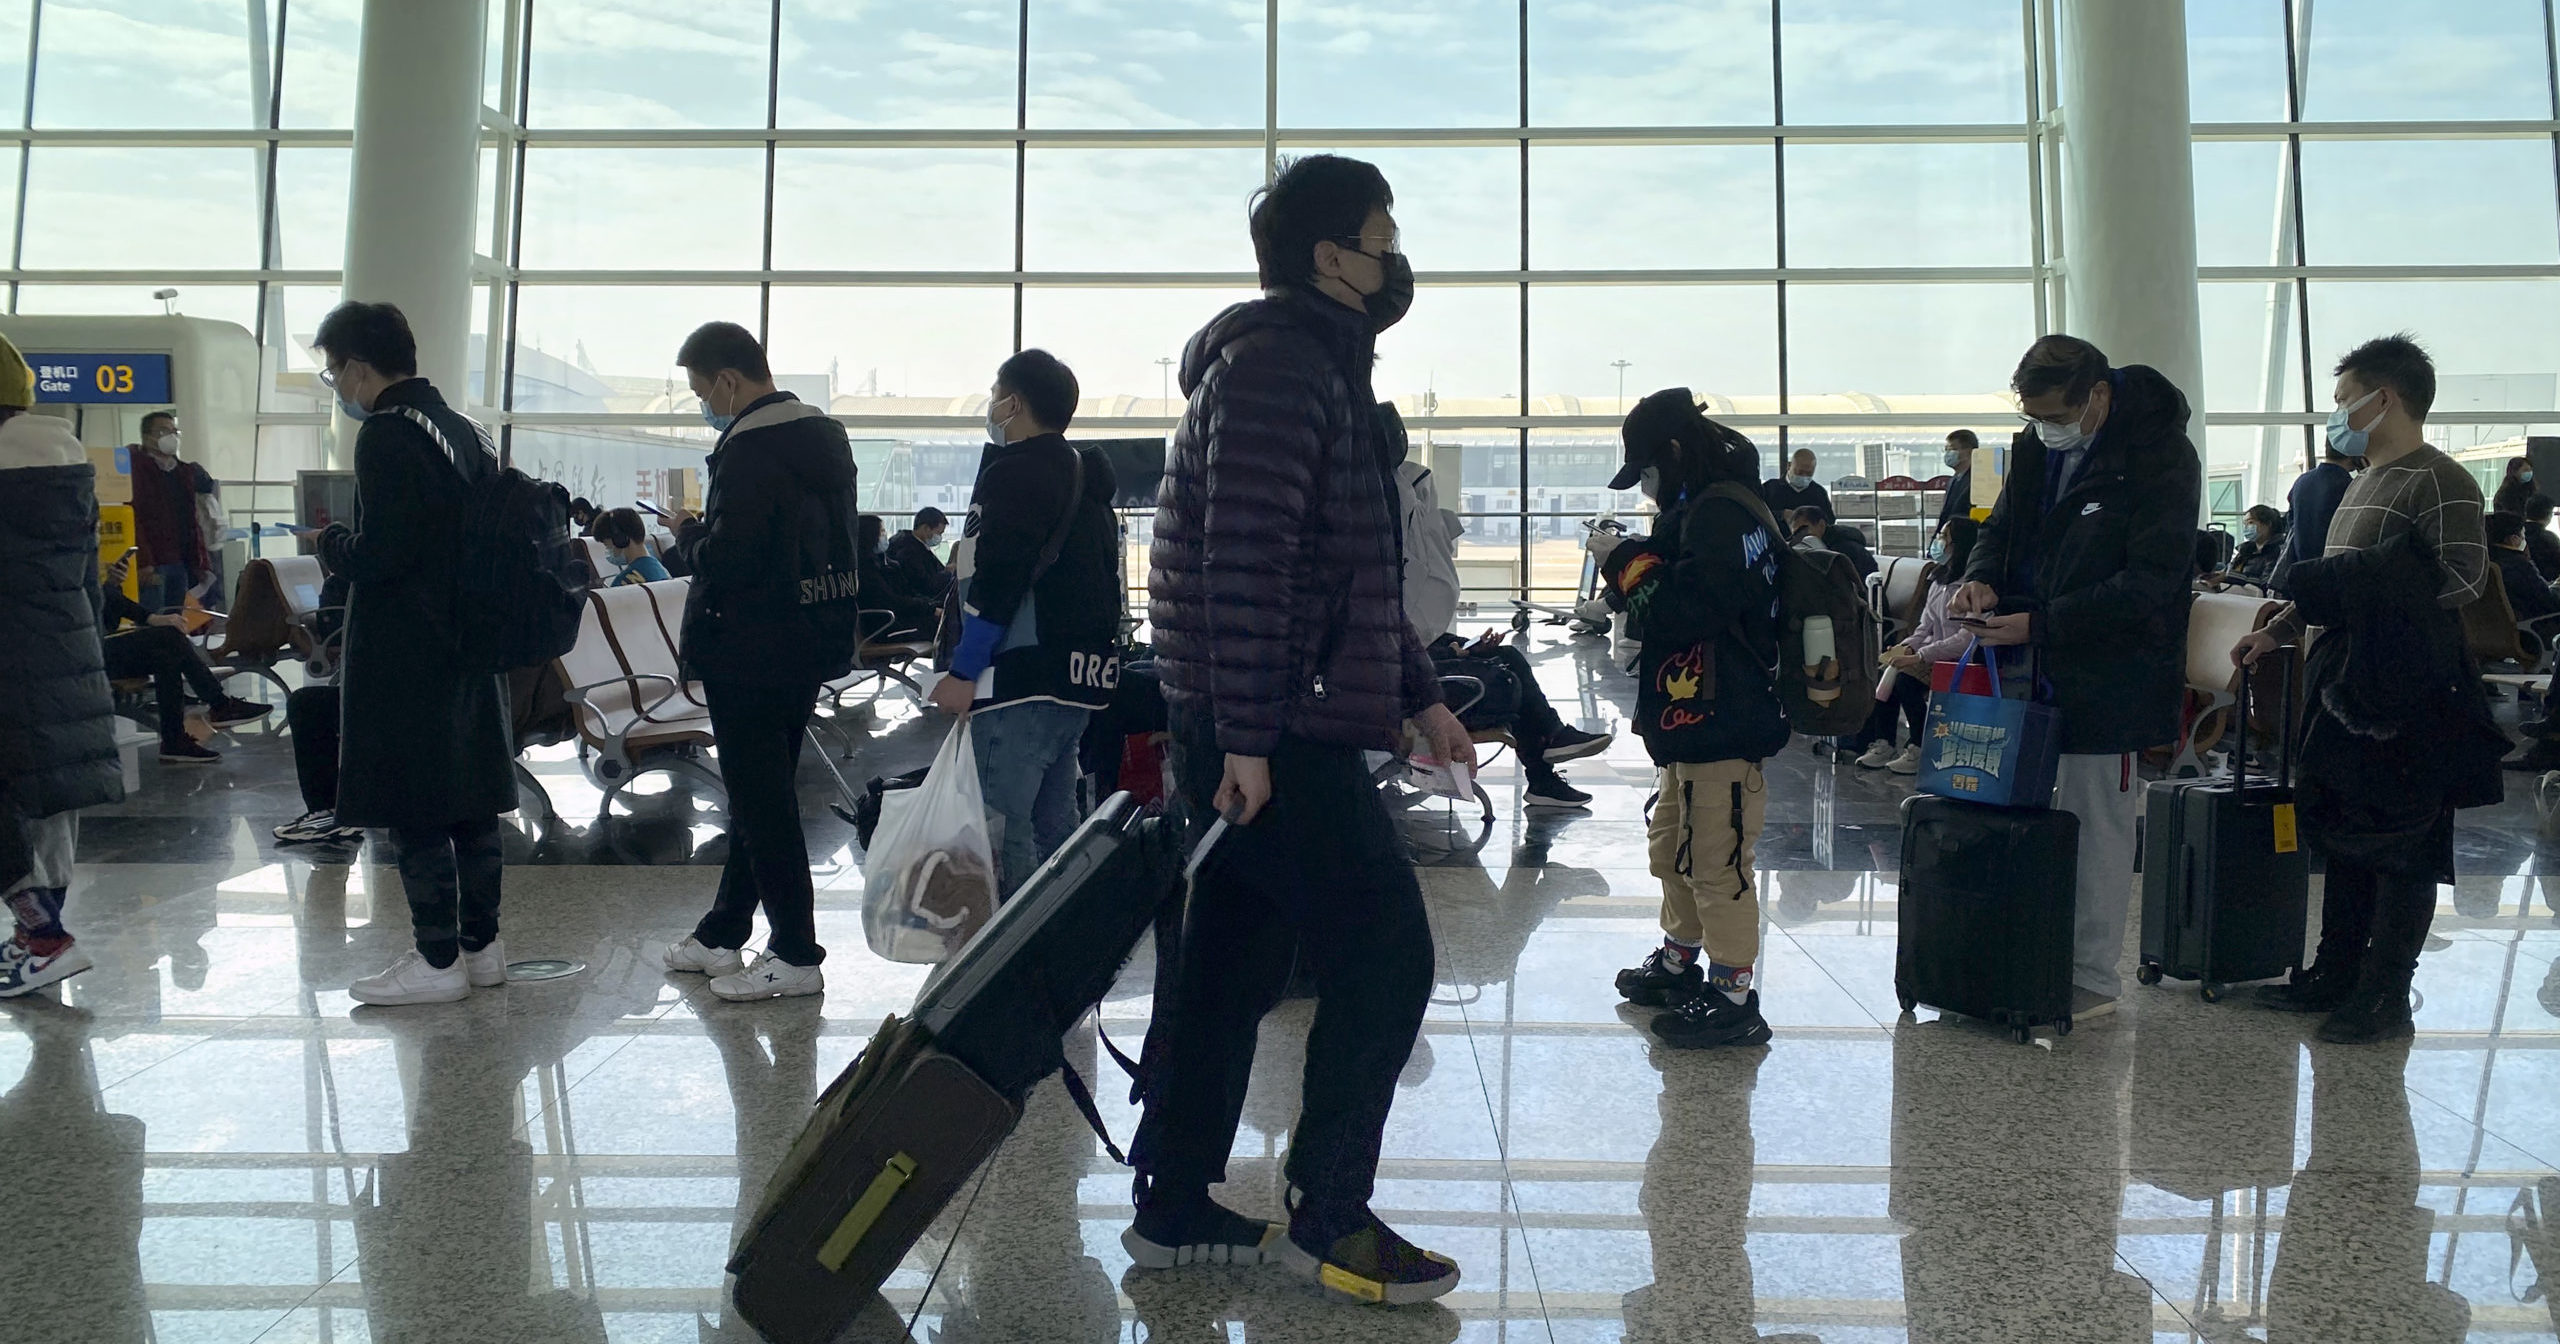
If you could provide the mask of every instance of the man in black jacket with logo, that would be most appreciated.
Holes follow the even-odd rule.
[[[1190,400],[1169,452],[1151,553],[1151,615],[1180,788],[1199,819],[1223,812],[1235,827],[1205,863],[1190,894],[1179,967],[1135,1144],[1138,1218],[1122,1240],[1139,1267],[1277,1261],[1344,1294],[1392,1304],[1436,1298],[1456,1286],[1458,1266],[1403,1239],[1369,1209],[1386,1119],[1429,1000],[1434,954],[1418,883],[1361,755],[1393,746],[1410,718],[1444,759],[1474,764],[1471,739],[1440,699],[1432,664],[1403,608],[1395,450],[1379,426],[1370,379],[1377,335],[1404,315],[1413,295],[1384,176],[1364,161],[1316,154],[1293,161],[1257,196],[1250,223],[1266,297],[1225,310],[1186,346],[1179,382]],[[1318,990],[1299,1120],[1290,1142],[1288,1227],[1247,1219],[1212,1202],[1240,1119],[1260,1019],[1276,1000],[1296,961],[1310,969]]]
[[[1971,620],[1986,646],[2033,646],[2028,664],[2050,682],[2060,719],[2061,753],[2053,807],[2079,817],[2072,1011],[2076,1020],[2112,1011],[2121,988],[2119,973],[2133,878],[2137,752],[2176,740],[2185,682],[2186,634],[2201,486],[2200,460],[2185,431],[2191,412],[2185,396],[2155,369],[2137,364],[2113,369],[2096,346],[2076,338],[2052,334],[2031,346],[2012,378],[2029,426],[2013,440],[2008,477],[1948,610],[1959,620]]]
[[[948,516],[940,509],[928,505],[914,513],[911,529],[900,532],[888,539],[882,563],[893,579],[912,593],[938,602],[953,581],[949,569],[932,550],[948,527]]]
[[[676,517],[677,546],[691,573],[680,643],[686,669],[703,683],[728,800],[730,850],[713,905],[692,934],[667,949],[667,969],[711,975],[711,991],[732,1001],[822,993],[824,949],[816,942],[813,893],[795,781],[801,746],[821,685],[850,671],[857,637],[856,473],[845,431],[824,411],[775,388],[761,343],[737,324],[713,321],[688,336],[676,358],[718,439],[708,459],[704,517]],[[768,946],[751,966],[740,955],[759,904],[770,928]]]
[[[963,531],[967,570],[962,628],[947,675],[931,692],[932,703],[952,714],[972,713],[971,731],[986,809],[1000,820],[998,890],[1010,895],[1074,829],[1080,742],[1092,710],[1108,706],[1120,675],[1117,648],[1121,585],[1117,522],[1110,507],[1117,485],[1107,461],[1070,445],[1063,437],[1081,393],[1072,371],[1046,351],[1031,349],[1011,356],[998,370],[987,413],[990,449],[976,482]]]

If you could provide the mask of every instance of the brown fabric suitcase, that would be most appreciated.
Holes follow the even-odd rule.
[[[957,1060],[939,1051],[919,1026],[891,1016],[858,1059],[821,1096],[815,1113],[778,1168],[728,1264],[737,1313],[775,1344],[821,1344],[838,1336],[899,1265],[910,1248],[1016,1125],[1020,1110]]]

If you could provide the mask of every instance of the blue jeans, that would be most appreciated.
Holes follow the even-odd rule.
[[[141,576],[139,602],[148,610],[155,613],[183,610],[185,594],[193,584],[193,578],[185,565],[162,565],[146,569]]]
[[[1020,701],[976,711],[970,720],[984,803],[991,817],[1002,818],[997,857],[1000,894],[1009,897],[1072,832],[1075,825],[1075,786],[1080,774],[1079,745],[1091,710],[1047,701]]]

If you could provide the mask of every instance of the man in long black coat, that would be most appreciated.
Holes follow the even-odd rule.
[[[344,646],[341,775],[336,817],[341,825],[389,828],[412,915],[415,949],[378,974],[357,980],[348,991],[358,1002],[387,1005],[454,1001],[505,980],[498,922],[502,861],[499,816],[516,806],[507,696],[501,677],[464,669],[455,636],[456,565],[468,485],[499,468],[479,429],[416,373],[415,341],[403,315],[390,304],[347,303],[326,317],[314,339],[343,410],[363,422],[354,446],[357,492],[354,525],[334,524],[319,537],[322,562],[351,581]]]

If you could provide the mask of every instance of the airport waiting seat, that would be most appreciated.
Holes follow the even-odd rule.
[[[1881,560],[1877,571],[1867,579],[1871,607],[1876,612],[1882,645],[1889,648],[1914,630],[1925,606],[1929,583],[1936,570],[1935,562],[1915,557],[1895,557]]]
[[[2186,648],[2185,675],[2189,694],[2183,711],[2180,741],[2166,773],[2172,776],[2203,774],[2202,754],[2216,745],[2230,728],[2229,717],[2236,706],[2241,670],[2230,661],[2230,650],[2246,635],[2264,627],[2284,604],[2275,598],[2233,591],[2195,594],[2190,608]],[[2274,703],[2266,703],[2259,713],[2267,717],[2280,711]]]
[[[592,537],[578,538],[583,549],[588,566],[590,588],[604,587],[610,584],[619,571],[610,550],[603,542]]]
[[[723,785],[716,767],[703,753],[713,742],[710,717],[699,686],[685,678],[679,652],[682,604],[690,579],[674,579],[589,592],[575,645],[557,661],[564,696],[574,708],[585,769],[604,794],[603,809],[638,774],[660,769],[694,774],[719,788]]]
[[[234,588],[232,608],[221,630],[221,643],[205,650],[208,663],[219,675],[255,675],[273,684],[280,695],[290,690],[276,669],[282,661],[302,661],[311,681],[325,682],[334,679],[343,633],[344,606],[322,606],[326,573],[316,555],[286,555],[257,558],[245,566]],[[341,618],[325,637],[317,630],[324,617]]]

